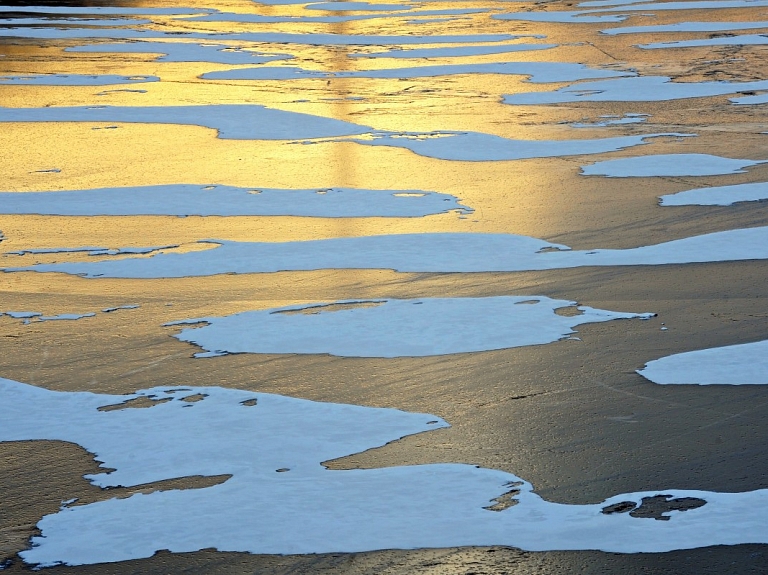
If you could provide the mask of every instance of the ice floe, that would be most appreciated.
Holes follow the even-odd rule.
[[[486,12],[487,10],[471,8],[463,9],[427,10],[391,12],[374,12],[338,15],[310,16],[292,16],[253,14],[218,13],[191,18],[184,18],[188,21],[238,22],[259,23],[295,23],[302,22],[335,23],[386,18],[390,19],[399,18],[430,18],[423,21],[433,22],[441,20],[430,17],[439,16],[459,16]]]
[[[16,4],[14,5],[0,5],[0,13],[12,13],[16,12],[27,13],[59,14],[74,15],[194,15],[215,12],[213,8],[196,8],[174,7],[165,8],[159,7],[145,7],[137,8],[106,6],[86,6],[22,5]]]
[[[500,349],[550,343],[572,334],[577,325],[621,319],[639,318],[646,319],[654,315],[607,311],[580,306],[576,315],[565,316],[554,313],[557,309],[576,306],[576,302],[552,299],[541,296],[501,296],[478,298],[444,298],[394,299],[358,302],[342,301],[329,304],[312,304],[246,312],[224,317],[209,317],[170,323],[166,325],[206,322],[205,327],[186,328],[174,337],[192,343],[213,354],[231,353],[322,354],[351,357],[397,357],[442,355]]]
[[[636,372],[657,384],[734,385],[753,385],[768,384],[768,340],[751,343],[699,350],[667,356],[647,363],[645,367]]]
[[[132,215],[221,216],[256,215],[274,216],[278,215],[320,217],[416,217],[456,210],[466,213],[473,211],[460,203],[454,195],[418,190],[371,190],[344,188],[291,189],[243,188],[220,185],[206,185],[176,184],[168,185],[47,192],[0,192],[0,213],[86,216],[93,215],[122,216]]]
[[[98,53],[119,53],[162,54],[156,60],[168,62],[206,62],[226,64],[260,64],[280,60],[284,60],[294,58],[289,54],[267,54],[221,44],[205,44],[185,42],[129,42],[125,43],[105,43],[68,47],[64,51]]]
[[[1,267],[6,272],[28,271],[68,273],[89,277],[152,278],[205,276],[230,273],[262,273],[326,269],[392,269],[401,272],[467,272],[526,271],[598,266],[657,265],[768,259],[768,226],[718,232],[628,249],[571,250],[565,246],[530,237],[508,234],[441,233],[386,235],[289,242],[237,242],[222,240],[204,240],[212,249],[182,253],[158,253],[152,257],[112,259],[88,262],[68,262]]]
[[[582,175],[593,175],[609,177],[646,177],[669,176],[706,176],[743,173],[746,168],[765,163],[767,160],[752,160],[727,158],[705,154],[662,154],[623,158],[598,162],[591,165],[582,167]]]
[[[248,80],[298,79],[309,78],[366,78],[393,79],[420,78],[466,74],[496,74],[529,76],[529,82],[538,83],[562,82],[600,78],[614,78],[624,76],[631,76],[635,72],[595,68],[580,64],[552,62],[504,62],[496,63],[420,66],[358,71],[316,71],[295,67],[267,67],[245,68],[205,73],[201,77],[205,79]]]
[[[740,202],[756,201],[768,199],[768,183],[764,182],[749,183],[693,189],[666,195],[660,197],[660,205],[665,206],[700,205],[714,205],[725,206]]]
[[[57,85],[80,86],[95,86],[121,84],[134,84],[141,83],[156,82],[160,80],[157,76],[133,76],[107,75],[54,74],[28,74],[26,75],[8,75],[0,76],[0,86],[5,85]]]
[[[570,505],[547,502],[534,493],[531,484],[510,473],[457,463],[350,470],[326,470],[320,463],[373,448],[407,435],[448,426],[440,417],[397,410],[315,402],[263,393],[213,387],[171,389],[160,387],[125,396],[51,391],[0,378],[0,391],[5,415],[0,441],[57,440],[79,444],[110,470],[86,477],[99,487],[131,486],[188,476],[225,477],[224,483],[199,489],[165,490],[83,505],[64,504],[59,512],[44,517],[38,524],[41,534],[32,538],[32,546],[19,554],[26,563],[40,566],[92,564],[149,557],[161,548],[177,553],[204,549],[275,554],[338,552],[478,545],[504,545],[530,550],[566,550],[597,549],[615,552],[656,552],[713,545],[768,542],[768,527],[764,516],[768,489],[737,494],[674,489],[617,495],[595,505]],[[669,510],[654,519],[628,511],[639,508],[648,500],[670,501]],[[134,408],[130,402],[142,399],[152,407]]]
[[[521,93],[504,96],[503,102],[507,104],[520,105],[537,105],[588,101],[593,102],[606,102],[621,101],[625,102],[660,101],[727,95],[745,91],[768,90],[768,80],[741,82],[712,81],[708,82],[674,82],[667,76],[643,76],[641,77],[629,77],[578,83],[554,91]]]

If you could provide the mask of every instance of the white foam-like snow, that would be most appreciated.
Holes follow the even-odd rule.
[[[6,75],[0,76],[0,86],[5,85],[56,85],[79,86],[95,86],[121,84],[132,84],[153,82],[157,82],[161,79],[156,76],[126,76],[105,74],[101,75],[69,74],[27,74],[23,75]]]
[[[598,162],[591,165],[582,167],[582,174],[610,177],[646,177],[669,176],[706,176],[742,173],[749,167],[764,163],[766,161],[727,158],[705,154],[662,154],[623,158]]]
[[[165,215],[234,216],[243,215],[333,217],[416,217],[456,210],[466,213],[473,211],[461,204],[455,196],[436,192],[416,190],[370,190],[345,188],[290,189],[246,188],[218,185],[172,184],[168,185],[48,192],[0,192],[0,213],[83,216],[96,215],[117,216],[140,215]]]
[[[734,385],[755,385],[768,384],[768,340],[751,343],[699,350],[672,355],[648,362],[645,367],[636,372],[657,384]]]
[[[643,76],[641,77],[629,77],[578,83],[548,92],[540,92],[520,93],[504,96],[503,102],[507,104],[540,105],[547,104],[588,101],[593,102],[620,101],[626,102],[661,101],[725,95],[745,91],[768,90],[768,80],[745,82],[728,82],[722,81],[700,82],[674,82],[667,76]]]
[[[274,61],[290,59],[294,57],[288,54],[267,54],[221,44],[204,44],[184,42],[128,42],[124,43],[106,43],[69,47],[64,51],[98,53],[132,53],[149,54],[154,53],[161,54],[156,60],[168,62],[206,62],[226,64],[261,64]]]
[[[205,73],[201,77],[205,79],[248,80],[298,79],[311,78],[350,78],[395,79],[418,78],[468,74],[496,74],[529,76],[529,81],[535,83],[563,82],[599,78],[614,78],[624,76],[631,76],[635,72],[593,68],[582,64],[551,62],[501,62],[503,63],[462,64],[404,67],[388,69],[331,72],[308,70],[297,67],[267,67],[245,68]]]
[[[587,307],[579,307],[581,314],[567,317],[555,313],[556,309],[578,305],[573,301],[555,300],[541,296],[502,296],[478,298],[428,298],[404,300],[393,299],[370,302],[334,302],[330,304],[314,304],[245,312],[229,316],[199,318],[209,325],[182,330],[176,337],[215,353],[327,354],[350,357],[393,357],[442,355],[500,349],[550,343],[572,334],[577,325],[621,319],[637,318],[646,319],[652,315],[606,311]],[[338,304],[347,305],[342,309],[337,309]]]
[[[700,205],[712,205],[727,206],[739,202],[757,201],[768,199],[768,182],[756,182],[722,186],[692,189],[660,197],[660,205],[665,206]]]
[[[261,273],[326,269],[392,269],[402,272],[458,272],[527,271],[597,266],[657,265],[768,259],[768,226],[718,232],[629,249],[603,249],[571,251],[568,247],[529,237],[509,234],[438,233],[386,235],[289,242],[237,242],[221,240],[207,240],[214,248],[207,250],[183,253],[159,253],[151,257],[87,262],[68,262],[4,268],[5,272],[28,271],[68,273],[89,277],[150,278],[205,276],[230,273]]]
[[[764,519],[768,490],[737,493],[667,490],[617,495],[598,505],[569,505],[547,502],[534,493],[531,485],[510,473],[457,463],[350,470],[327,470],[319,463],[370,449],[407,435],[448,426],[438,417],[395,410],[315,402],[267,394],[213,387],[176,389],[154,388],[124,397],[85,392],[55,392],[0,378],[4,417],[0,432],[0,441],[59,440],[79,444],[111,471],[86,477],[99,486],[131,486],[180,477],[232,475],[226,482],[200,489],[168,490],[77,506],[63,505],[60,511],[41,519],[32,547],[19,553],[26,563],[40,566],[92,564],[149,557],[162,548],[178,554],[212,547],[218,550],[273,554],[338,552],[478,545],[505,545],[530,550],[598,549],[615,552],[656,552],[713,545],[768,542],[768,525]],[[602,507],[624,501],[639,503],[643,497],[663,494],[675,497],[695,497],[707,501],[702,507],[683,512],[671,511],[667,521],[633,517],[626,513],[603,514]],[[138,397],[158,400],[153,407],[99,411],[98,407],[119,404]],[[518,503],[501,511],[488,510],[506,492]]]

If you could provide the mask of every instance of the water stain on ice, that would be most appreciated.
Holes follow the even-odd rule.
[[[41,566],[90,564],[148,557],[161,548],[176,553],[214,547],[218,550],[278,554],[340,552],[480,545],[505,545],[530,550],[571,550],[594,549],[624,553],[655,552],[722,544],[767,543],[768,527],[764,519],[768,490],[737,493],[668,490],[621,494],[594,505],[569,505],[547,502],[534,493],[531,484],[510,473],[460,464],[438,464],[358,470],[328,470],[320,463],[373,448],[407,435],[447,427],[447,423],[434,416],[387,409],[315,402],[268,394],[213,387],[192,388],[184,393],[204,395],[203,401],[189,403],[172,390],[154,388],[123,397],[82,392],[55,392],[0,378],[5,411],[11,415],[0,429],[0,441],[59,440],[75,443],[90,451],[107,471],[85,477],[100,487],[141,485],[181,477],[229,477],[224,482],[196,489],[168,490],[77,506],[67,506],[37,523],[42,534],[32,538],[32,547],[19,554],[27,564]],[[624,508],[647,508],[649,503],[668,503],[658,517],[604,512],[620,504]],[[151,408],[99,410],[143,398],[153,401]],[[701,506],[684,504],[693,499],[706,503]]]
[[[96,215],[118,216],[139,215],[213,216],[274,215],[321,217],[417,217],[457,210],[463,213],[472,213],[471,209],[459,203],[458,198],[449,194],[417,190],[369,190],[346,188],[290,189],[242,188],[220,185],[173,184],[153,186],[48,192],[0,192],[0,213],[85,216]]]
[[[575,306],[576,302],[556,300],[541,296],[501,296],[478,298],[429,298],[410,300],[388,299],[369,305],[339,308],[339,304],[353,304],[357,302],[337,302],[329,307],[316,304],[246,312],[224,317],[209,317],[170,323],[165,325],[206,322],[205,326],[184,329],[174,337],[215,353],[327,354],[348,357],[412,357],[474,352],[551,343],[572,334],[575,327],[583,324],[633,318],[648,319],[652,314],[614,312],[579,306],[579,314],[559,315],[556,310]]]
[[[685,352],[650,361],[638,373],[653,382],[659,384],[730,385],[768,385],[768,340],[750,343]]]

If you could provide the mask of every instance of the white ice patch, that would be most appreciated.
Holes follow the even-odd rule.
[[[97,38],[122,40],[131,39],[141,39],[151,41],[166,39],[178,40],[180,36],[189,39],[201,39],[212,42],[231,41],[244,41],[258,43],[270,43],[323,46],[328,45],[371,45],[375,46],[423,44],[504,42],[514,40],[518,36],[506,34],[450,35],[353,35],[322,33],[297,34],[278,32],[252,32],[219,34],[199,32],[185,32],[181,35],[171,32],[161,32],[153,30],[79,28],[10,28],[0,30],[0,37],[32,38],[37,39],[93,39]]]
[[[8,75],[0,76],[0,86],[5,85],[56,85],[79,86],[93,86],[146,83],[151,82],[158,82],[160,79],[156,76],[132,76],[110,75],[50,74],[29,74],[25,75]]]
[[[598,162],[591,165],[582,167],[582,175],[593,175],[609,177],[645,177],[668,176],[706,176],[743,173],[746,168],[767,162],[758,160],[735,159],[703,154],[664,154],[615,159]]]
[[[644,368],[636,372],[657,384],[734,385],[755,385],[768,384],[768,340],[751,343],[699,350],[672,355],[648,362]]]
[[[646,122],[649,116],[648,114],[631,113],[627,113],[622,116],[607,115],[601,116],[601,120],[594,122],[580,122],[570,123],[569,125],[574,128],[589,128],[606,127],[616,125],[620,125],[642,123]]]
[[[529,76],[529,81],[535,83],[564,82],[597,78],[614,78],[624,76],[632,76],[635,72],[592,68],[582,64],[550,62],[503,62],[497,63],[440,65],[357,71],[340,71],[336,72],[307,70],[299,67],[269,67],[245,68],[205,73],[200,78],[207,79],[234,80],[268,80],[318,78],[356,78],[389,79],[424,78],[451,75],[474,74],[496,74]]]
[[[726,206],[741,202],[756,201],[768,199],[768,182],[755,182],[724,186],[694,189],[667,195],[660,196],[660,206],[705,205],[711,205]]]
[[[466,213],[473,211],[460,203],[457,197],[448,194],[417,190],[371,190],[344,188],[294,189],[244,188],[219,185],[204,186],[185,184],[48,192],[0,192],[0,213],[81,216],[101,215],[110,216],[153,215],[246,216],[244,215],[331,217],[417,217],[457,210]]]
[[[608,102],[619,101],[623,102],[662,101],[726,95],[745,91],[768,90],[768,80],[745,82],[728,82],[722,81],[700,82],[674,82],[667,76],[644,76],[642,77],[631,77],[579,83],[548,92],[518,93],[504,96],[503,102],[507,104],[520,105],[540,105],[558,103],[583,102]]]
[[[609,14],[614,12],[628,13],[641,11],[645,12],[654,11],[731,9],[768,6],[768,0],[711,0],[693,1],[689,0],[682,2],[678,1],[668,2],[614,2],[601,8],[591,10],[569,11],[558,11],[544,12],[540,11],[511,13],[490,16],[497,19],[538,22],[581,23],[619,22],[628,19],[628,14]],[[583,3],[578,6],[602,6],[597,3]]]
[[[419,58],[457,57],[486,55],[520,51],[539,50],[554,48],[556,44],[522,44],[516,44],[477,46],[464,46],[429,48],[401,49],[394,49],[382,52],[354,53],[347,55],[352,58],[396,58],[400,59]]]
[[[459,464],[438,464],[359,470],[327,470],[321,462],[370,449],[407,435],[448,426],[439,417],[396,410],[324,403],[224,388],[148,389],[129,396],[102,395],[86,392],[55,392],[0,378],[4,417],[0,441],[59,440],[79,444],[111,471],[86,477],[99,487],[139,485],[178,477],[232,475],[224,483],[200,489],[168,490],[83,505],[67,506],[37,523],[42,535],[32,538],[33,547],[20,553],[24,562],[40,566],[92,564],[149,557],[162,548],[178,554],[212,547],[218,550],[271,554],[286,554],[500,545],[532,550],[574,550],[597,549],[613,552],[657,552],[714,545],[768,542],[768,524],[765,520],[768,490],[737,493],[667,490],[617,495],[598,505],[569,505],[547,502],[534,493],[531,485],[511,473]],[[627,513],[602,513],[605,506],[629,501],[631,506],[661,493],[671,497],[694,497],[706,503],[694,510],[668,512],[666,521],[634,517]],[[140,398],[156,400],[151,408],[98,409]],[[506,509],[493,506],[504,497],[512,501]]]
[[[149,254],[155,252],[159,252],[165,249],[175,248],[179,245],[164,245],[162,246],[134,247],[111,248],[92,246],[83,246],[71,248],[37,248],[7,252],[6,255],[16,255],[23,256],[29,254],[44,254],[85,252],[90,256],[120,255],[127,254]]]
[[[195,125],[217,130],[219,138],[230,139],[241,139],[290,140],[300,138],[318,138],[367,133],[371,128],[339,120],[306,114],[273,109],[258,105],[200,105],[196,106],[168,106],[122,107],[104,106],[82,107],[16,108],[0,108],[0,122],[101,122],[156,123]]]
[[[768,28],[768,21],[748,22],[726,22],[711,21],[707,22],[681,22],[672,24],[628,27],[618,27],[602,30],[601,33],[608,35],[633,34],[672,33],[707,32],[719,32],[737,30],[757,29]]]
[[[135,8],[104,6],[53,6],[49,5],[41,6],[27,5],[23,6],[17,5],[0,5],[0,13],[13,13],[13,12],[74,15],[194,15],[210,13],[217,11],[209,8],[186,8],[182,7],[166,8],[151,8],[147,7]]]
[[[126,43],[97,44],[69,47],[64,51],[98,53],[116,53],[161,54],[156,60],[167,62],[206,62],[226,64],[261,64],[274,61],[290,59],[294,56],[287,54],[267,54],[219,44],[209,44],[170,42],[132,42]]]
[[[361,138],[354,137],[336,141],[350,141],[369,146],[385,146],[405,148],[419,155],[438,159],[460,161],[504,161],[537,158],[598,154],[620,150],[644,144],[649,138],[668,136],[687,137],[695,134],[663,133],[595,139],[561,140],[513,140],[489,134],[465,132],[391,133],[379,132],[367,134]]]
[[[412,357],[474,352],[551,343],[571,335],[577,325],[633,318],[647,319],[653,315],[615,312],[579,306],[580,315],[564,316],[555,313],[556,309],[578,305],[574,301],[555,300],[541,296],[502,296],[478,298],[431,298],[399,300],[395,299],[366,302],[335,302],[331,304],[314,304],[245,312],[229,316],[200,318],[191,321],[208,323],[204,327],[188,328],[175,335],[179,340],[192,343],[213,353],[326,354],[349,357]]]
[[[429,10],[394,12],[371,12],[364,14],[354,14],[319,16],[289,16],[254,14],[218,13],[184,20],[188,21],[268,23],[289,23],[304,22],[335,23],[386,18],[392,19],[399,18],[427,17],[447,15],[462,15],[488,12],[483,9],[447,9],[445,10]],[[440,20],[434,19],[424,20],[434,22]]]
[[[121,107],[101,106],[90,107],[0,108],[0,122],[101,122],[158,123],[197,125],[217,130],[218,137],[226,139],[305,140],[306,144],[324,143],[323,138],[338,136],[364,136],[342,140],[367,145],[406,148],[419,155],[449,160],[470,161],[491,161],[604,153],[644,144],[646,139],[661,136],[684,136],[689,134],[653,134],[586,140],[545,141],[514,140],[488,134],[468,132],[395,133],[389,132],[376,132],[370,127],[324,117],[272,109],[257,105],[202,105],[196,106]]]
[[[305,9],[313,10],[334,11],[397,11],[408,10],[414,6],[403,4],[385,4],[381,3],[377,4],[365,2],[337,1],[332,2],[327,2],[311,3],[306,5]]]
[[[15,18],[12,17],[8,18],[0,18],[0,26],[38,26],[42,25],[51,26],[73,25],[98,26],[127,26],[142,25],[151,23],[151,20],[127,19],[95,19],[73,18],[62,19],[44,18],[27,18],[23,17]]]
[[[713,38],[673,41],[644,44],[638,45],[637,47],[645,49],[684,48],[695,47],[718,46],[729,46],[764,45],[768,44],[768,37],[762,34],[752,34],[750,35],[728,36],[721,36]]]
[[[88,313],[76,314],[72,313],[66,314],[61,314],[53,316],[40,316],[35,319],[40,322],[49,321],[72,320],[77,320],[90,317],[94,317],[96,315],[95,312],[86,312]]]
[[[768,227],[757,227],[706,234],[653,245],[627,249],[599,249],[587,251],[570,251],[568,247],[529,237],[508,234],[436,233],[373,236],[290,242],[241,242],[210,240],[204,242],[216,245],[213,249],[183,253],[160,253],[151,257],[89,262],[68,262],[4,268],[5,272],[26,271],[67,273],[90,277],[139,278],[191,277],[231,273],[263,273],[327,269],[392,269],[401,272],[489,272],[528,271],[596,266],[656,265],[768,259]]]

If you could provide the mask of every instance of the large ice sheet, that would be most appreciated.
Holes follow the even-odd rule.
[[[104,260],[96,262],[71,262],[0,268],[7,272],[22,271],[57,272],[93,277],[150,278],[202,276],[230,273],[260,273],[325,269],[392,269],[402,272],[468,272],[525,271],[597,266],[654,265],[768,259],[768,226],[713,233],[629,249],[603,249],[572,251],[564,246],[529,237],[508,234],[436,233],[369,236],[293,242],[241,242],[210,240],[213,249],[183,253],[159,253],[151,257]]]
[[[195,215],[204,216],[275,215],[321,217],[416,217],[456,210],[466,213],[472,210],[460,204],[455,196],[442,193],[417,190],[370,190],[346,188],[286,189],[258,188],[243,188],[221,185],[174,184],[168,185],[47,192],[0,192],[0,213],[86,216],[171,215],[180,216]]]
[[[753,385],[768,384],[768,340],[751,343],[692,351],[664,357],[647,363],[638,373],[656,384],[684,384],[707,385],[723,384],[728,385]]]
[[[175,335],[179,340],[194,343],[210,353],[327,354],[350,357],[395,357],[445,355],[551,343],[572,334],[576,326],[588,323],[635,318],[647,319],[653,315],[607,311],[586,307],[578,307],[579,314],[567,316],[557,314],[554,310],[577,305],[573,301],[555,300],[542,296],[500,296],[479,298],[428,298],[405,300],[392,299],[367,302],[334,302],[330,304],[313,304],[246,312],[224,317],[209,317],[177,322],[181,324],[202,321],[208,323],[204,327],[188,328]]]
[[[67,506],[37,523],[41,533],[21,555],[25,562],[41,566],[90,564],[148,557],[160,549],[189,552],[212,547],[222,551],[280,554],[365,551],[379,549],[484,545],[507,545],[530,550],[595,549],[617,552],[654,552],[710,545],[768,542],[768,525],[764,520],[768,489],[742,493],[719,493],[673,489],[618,495],[596,505],[569,505],[547,502],[534,493],[530,484],[509,473],[469,465],[443,464],[342,471],[324,469],[321,462],[383,445],[402,436],[447,426],[439,417],[396,410],[314,402],[267,394],[213,387],[147,389],[125,397],[81,392],[55,392],[0,378],[3,415],[0,441],[45,439],[73,442],[90,451],[103,466],[115,470],[87,477],[98,486],[131,486],[179,477],[231,475],[224,483],[200,489],[167,490],[78,506]],[[641,503],[644,497],[694,498],[702,506],[684,512],[669,511],[666,521],[634,517],[628,513],[603,513],[604,507],[622,502],[627,510]],[[131,399],[155,400],[152,408],[130,408]],[[123,403],[126,409],[98,410]]]

